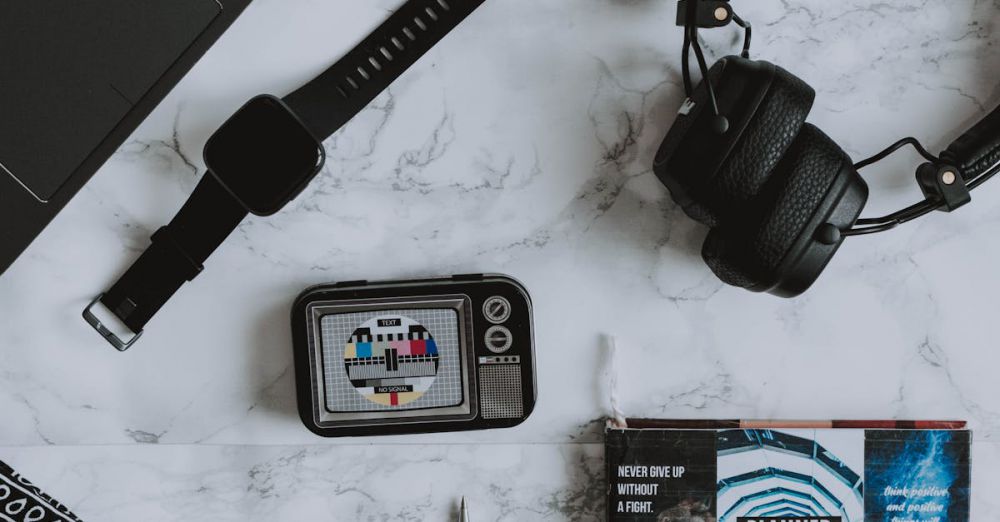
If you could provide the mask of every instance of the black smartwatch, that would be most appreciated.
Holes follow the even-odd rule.
[[[299,194],[322,168],[325,158],[325,152],[320,139],[313,135],[302,120],[280,98],[262,94],[252,99],[227,121],[207,142],[204,149],[204,159],[209,173],[247,212],[260,216],[268,216],[276,213]]]
[[[84,319],[120,352],[129,349],[140,336],[146,324],[182,285],[202,272],[204,262],[250,213],[263,217],[275,214],[298,195],[320,171],[326,158],[322,142],[354,117],[430,49],[486,0],[409,0],[364,41],[316,79],[282,99],[268,94],[255,97],[234,114],[205,144],[204,158],[208,171],[174,219],[152,235],[152,244],[109,291],[97,297],[83,312]],[[109,310],[133,333],[124,340],[102,323],[92,311],[99,302]]]

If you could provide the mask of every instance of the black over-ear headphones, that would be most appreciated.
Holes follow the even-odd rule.
[[[915,138],[904,138],[876,156],[855,164],[837,144],[807,120],[816,92],[801,79],[771,63],[749,59],[751,25],[736,15],[727,0],[681,0],[678,7],[677,24],[685,27],[682,67],[688,97],[657,154],[653,170],[688,216],[712,228],[703,245],[702,256],[719,279],[731,285],[791,298],[804,292],[818,277],[846,237],[883,231],[936,210],[951,211],[971,200],[969,192],[1000,171],[1000,107],[949,146],[939,157],[928,153]],[[868,187],[857,171],[908,145],[913,146],[926,160],[915,175],[926,199],[882,218],[858,219],[868,199]],[[722,27],[734,21],[746,31],[742,55],[725,57],[708,68],[698,40],[698,28]],[[692,48],[704,79],[693,89],[688,64]]]

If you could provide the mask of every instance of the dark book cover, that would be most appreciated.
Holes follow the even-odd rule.
[[[606,457],[609,489],[608,494],[608,520],[621,521],[671,520],[698,521],[714,521],[716,494],[715,431],[653,430],[611,430],[606,435]]]

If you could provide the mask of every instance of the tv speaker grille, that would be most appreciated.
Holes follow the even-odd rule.
[[[520,365],[514,364],[492,364],[479,367],[479,377],[481,397],[481,415],[483,419],[494,419],[519,418],[523,417],[524,411],[521,372]]]

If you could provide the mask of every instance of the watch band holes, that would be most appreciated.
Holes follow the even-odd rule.
[[[368,61],[373,71],[382,72],[383,64],[378,57],[379,53],[388,62],[394,61],[394,56],[388,46],[380,46],[377,54],[368,57]],[[440,19],[439,13],[433,7],[429,6],[423,9],[430,21],[437,23]],[[429,25],[419,16],[413,16],[413,24],[422,31],[429,31]],[[399,51],[405,51],[406,47],[399,37],[393,36],[388,41]],[[363,66],[358,66],[357,71],[360,77],[365,81],[371,80],[372,74]],[[417,41],[417,37],[413,30],[404,26],[401,30],[402,34],[411,41]],[[348,85],[355,90],[360,90],[360,84],[350,76],[346,76],[345,79]],[[444,11],[451,11],[449,0],[433,0]],[[339,86],[337,88],[341,95],[346,98],[350,97],[349,91]]]

